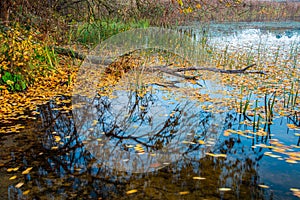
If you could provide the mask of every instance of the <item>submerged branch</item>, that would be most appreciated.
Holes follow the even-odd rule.
[[[219,73],[236,74],[244,73],[245,74],[249,73],[264,74],[264,75],[267,74],[263,71],[245,71],[248,69],[256,65],[257,64],[251,64],[242,69],[236,70],[227,70],[214,68],[202,67],[197,66],[191,67],[178,68],[174,69],[169,69],[165,66],[166,67],[162,66],[153,67],[161,71],[174,75],[174,73],[175,73],[177,77],[178,75],[176,72],[195,71],[201,70],[206,71],[210,71]],[[195,77],[187,77],[190,79],[195,79]]]

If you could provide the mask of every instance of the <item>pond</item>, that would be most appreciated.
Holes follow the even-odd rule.
[[[234,23],[202,25],[197,23],[178,28],[206,47],[208,62],[217,62],[221,66],[233,66],[245,58],[246,65],[256,62],[258,69],[273,73],[266,67],[276,65],[284,73],[290,73],[285,67],[293,68],[294,76],[286,81],[293,81],[293,87],[287,84],[282,99],[278,93],[266,95],[249,91],[245,92],[243,88],[235,91],[236,86],[226,84],[218,74],[211,72],[206,80],[184,81],[179,77],[155,72],[144,73],[141,79],[143,83],[129,84],[128,79],[137,77],[137,73],[133,72],[114,86],[114,90],[110,96],[96,95],[92,98],[79,96],[60,96],[40,106],[35,114],[36,120],[20,122],[25,128],[18,134],[1,135],[0,148],[0,199],[7,199],[287,199],[298,199],[300,191],[300,102],[298,97],[299,79],[299,68],[298,47],[300,39],[300,23],[295,22],[277,23],[257,23]],[[230,95],[236,94],[241,97],[237,107],[230,107],[233,101]],[[229,100],[226,106],[217,99]],[[145,89],[144,80],[147,78],[149,88]],[[274,102],[283,103],[283,108],[276,106]],[[281,87],[272,82],[273,90]],[[255,109],[248,112],[247,103]],[[226,55],[234,55],[229,60]],[[254,74],[251,78],[259,80]],[[211,55],[210,51],[219,52]],[[234,80],[231,76],[225,79]],[[244,85],[237,81],[236,85]],[[295,93],[289,92],[295,88]],[[161,79],[167,80],[162,84]],[[260,111],[259,107],[266,110]]]

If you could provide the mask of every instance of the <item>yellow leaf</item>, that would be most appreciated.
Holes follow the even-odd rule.
[[[224,136],[229,136],[230,135],[230,131],[225,130],[224,132]]]
[[[130,190],[125,193],[127,194],[132,194],[137,192],[139,190],[134,189],[132,190]]]
[[[14,187],[18,188],[22,187],[24,184],[25,183],[21,182],[19,183]]]
[[[191,193],[188,191],[183,191],[178,193],[181,195],[185,195]]]
[[[194,180],[203,180],[207,178],[201,177],[193,177]]]
[[[17,176],[13,176],[9,178],[9,180],[13,180],[17,178]]]
[[[178,4],[182,7],[183,5],[183,1],[181,0],[177,0]]]
[[[55,142],[59,142],[61,140],[60,136],[54,136]]]
[[[98,120],[93,120],[92,126],[96,126],[98,122]]]
[[[21,173],[24,175],[25,175],[29,173],[32,169],[32,167],[30,167],[28,168]]]
[[[198,143],[201,144],[205,144],[205,141],[201,140],[198,140]]]
[[[296,125],[292,124],[287,124],[287,127],[290,129],[297,129],[298,127]]]
[[[267,188],[265,189],[269,188],[269,186],[261,184],[257,185],[262,188]]]
[[[289,189],[293,192],[300,192],[300,189],[296,188],[291,188]]]
[[[196,7],[197,9],[201,9],[202,5],[201,7],[201,4],[197,4]]]
[[[196,84],[197,83],[196,80],[190,80],[189,82],[193,84]],[[186,10],[186,9],[184,11],[188,12]]]
[[[30,191],[31,190],[27,190],[23,192],[23,195],[28,195]]]
[[[14,168],[8,168],[7,171],[8,172],[16,171],[20,168],[18,167]]]
[[[231,191],[231,188],[219,188],[219,191],[225,192],[226,191]]]
[[[289,163],[294,164],[298,163],[298,162],[292,159],[287,159],[286,162]]]
[[[7,172],[9,172],[13,171],[13,168],[9,168],[8,167]]]

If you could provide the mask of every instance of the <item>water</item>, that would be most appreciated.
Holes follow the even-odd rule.
[[[297,199],[290,188],[300,188],[299,182],[300,178],[299,163],[294,164],[286,162],[288,155],[279,151],[272,151],[273,158],[269,153],[275,147],[285,148],[287,153],[299,153],[300,131],[288,129],[287,124],[293,124],[300,125],[296,117],[279,117],[274,120],[272,125],[265,125],[265,130],[268,134],[263,136],[232,134],[228,136],[223,136],[223,131],[227,129],[251,131],[252,127],[239,123],[245,120],[244,116],[232,111],[226,111],[223,122],[213,135],[211,130],[212,113],[201,109],[203,104],[198,104],[194,101],[178,100],[178,94],[173,94],[168,98],[162,98],[169,95],[163,90],[159,90],[155,93],[146,95],[142,98],[129,98],[121,92],[116,93],[117,98],[112,99],[108,102],[104,99],[98,99],[94,101],[102,113],[97,119],[101,122],[96,125],[92,131],[88,126],[87,131],[93,133],[94,138],[85,137],[75,124],[73,112],[60,109],[71,106],[71,102],[61,103],[51,101],[38,109],[37,120],[24,122],[26,128],[19,134],[1,135],[0,160],[0,199],[287,199]],[[212,24],[209,29],[209,44],[218,44],[220,49],[228,48],[229,50],[236,51],[235,47],[254,49],[263,38],[266,49],[279,43],[284,45],[283,52],[293,44],[299,43],[299,24],[290,22],[280,26],[276,23],[264,24],[260,23],[218,24]],[[151,149],[143,148],[146,153],[153,149],[158,150],[170,144],[170,148],[176,149],[180,154],[174,159],[155,160],[148,163],[149,157],[130,163],[147,165],[148,169],[143,173],[133,170],[120,170],[116,165],[128,162],[130,158],[120,156],[119,161],[115,155],[127,148],[130,156],[135,155],[134,148],[128,145],[136,146],[138,142],[132,139],[105,137],[104,132],[116,133],[125,137],[127,132],[135,132],[135,136],[146,136],[143,132],[158,130],[164,130],[166,141],[161,137],[155,137],[150,140],[142,138],[142,142],[147,142],[155,147]],[[141,116],[142,111],[133,109],[131,118],[117,118],[118,125],[123,122],[128,125],[127,131],[120,131],[112,126],[116,117],[126,112],[136,105],[153,109]],[[92,139],[95,147],[103,145],[109,149],[117,147],[117,151],[108,151],[109,162],[97,158],[97,149],[91,152],[92,147],[88,145]],[[199,32],[195,40],[201,40],[202,29],[195,25],[193,31]],[[173,138],[172,134],[180,132],[179,137]],[[164,129],[164,122],[169,120],[169,125]],[[62,96],[60,102],[71,98]],[[197,140],[203,140],[205,145],[198,144]],[[33,167],[27,174],[26,169]],[[210,152],[215,154],[209,155],[204,154]],[[227,155],[218,157],[211,155]],[[8,179],[16,175],[16,179]],[[89,120],[89,126],[94,122]],[[223,191],[228,187],[230,191]]]

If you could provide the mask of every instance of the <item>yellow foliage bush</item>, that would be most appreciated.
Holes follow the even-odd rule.
[[[2,88],[6,88],[11,91],[20,91],[25,90],[27,86],[34,82],[34,78],[38,75],[43,74],[47,71],[49,64],[49,60],[51,63],[51,56],[54,55],[49,56],[49,52],[45,45],[41,44],[36,39],[38,35],[33,32],[20,27],[19,25],[15,25],[15,27],[11,28],[7,28],[1,31],[0,32],[0,42],[1,40],[0,49],[0,85],[2,85]]]

